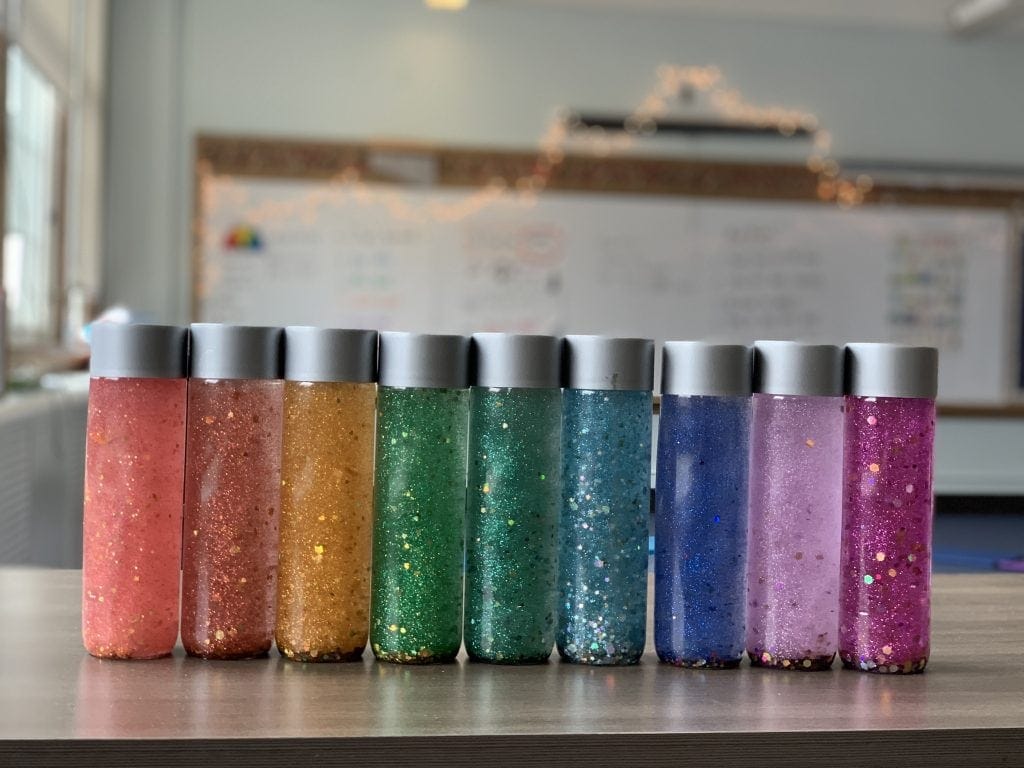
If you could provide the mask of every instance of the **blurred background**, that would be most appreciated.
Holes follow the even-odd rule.
[[[99,315],[124,321],[295,323],[433,331],[601,332],[668,338],[882,340],[936,344],[942,355],[937,461],[936,567],[947,570],[1014,569],[1024,553],[1024,372],[1022,364],[1024,163],[1024,0],[377,0],[9,0],[0,3],[4,150],[1,366],[7,391],[0,399],[0,562],[72,567],[79,565],[88,325]]]

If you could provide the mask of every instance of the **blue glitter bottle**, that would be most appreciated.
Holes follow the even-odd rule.
[[[559,556],[559,612],[557,646],[562,658],[569,662],[596,665],[627,665],[639,662],[646,640],[646,618],[654,345],[652,340],[593,336],[567,336],[564,343],[565,379],[562,438],[563,484]]]
[[[748,511],[748,473],[750,434],[751,352],[746,346],[670,341],[663,348],[662,393],[656,473],[655,556],[655,647],[660,660],[676,666],[704,668],[737,668],[744,652],[745,581]]]

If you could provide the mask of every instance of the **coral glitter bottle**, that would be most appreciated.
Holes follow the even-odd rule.
[[[186,373],[187,330],[181,327],[98,323],[92,329],[84,501],[82,634],[85,647],[93,656],[127,659],[154,658],[170,654],[178,636],[183,471],[185,448]]]
[[[791,670],[822,670],[831,667],[837,648],[843,444],[842,353],[838,347],[781,341],[755,343],[749,488],[750,498],[748,537],[746,648],[753,665]]]
[[[912,673],[924,671],[929,655],[931,547],[933,510],[932,474],[938,354],[935,348],[863,343],[846,346],[846,385],[842,561],[839,650],[844,667],[879,673]]]
[[[245,658],[263,655],[270,649],[274,629],[280,495],[280,475],[283,384],[280,378],[280,328],[195,324],[191,328],[191,377],[189,381],[185,485],[182,620],[182,642],[188,654],[213,659]]]

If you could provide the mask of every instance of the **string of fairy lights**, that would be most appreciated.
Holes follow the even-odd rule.
[[[600,127],[581,127],[570,114],[560,113],[552,118],[538,141],[538,155],[530,170],[512,181],[498,176],[454,199],[414,199],[397,187],[366,181],[360,168],[352,164],[300,197],[284,201],[264,201],[246,210],[246,219],[255,226],[283,220],[314,222],[322,206],[349,203],[382,206],[394,220],[408,222],[463,220],[502,200],[532,207],[566,157],[567,149],[600,157],[627,152],[657,132],[658,122],[667,116],[683,91],[704,96],[714,114],[735,123],[776,130],[784,136],[792,136],[799,128],[812,136],[812,147],[806,159],[806,168],[817,177],[817,198],[847,208],[860,204],[873,185],[871,177],[862,174],[852,179],[842,176],[840,163],[831,153],[832,137],[813,113],[775,105],[764,106],[751,103],[738,88],[731,87],[718,67],[663,65],[656,70],[656,83],[626,118],[623,131],[607,131]],[[212,183],[214,175],[208,164],[199,164],[199,189],[203,211],[224,200],[214,199],[221,195],[245,195],[220,178],[216,190]]]

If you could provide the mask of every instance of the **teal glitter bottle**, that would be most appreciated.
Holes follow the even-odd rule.
[[[454,660],[461,646],[463,541],[466,488],[466,460],[469,399],[467,373],[468,338],[464,337],[382,332],[380,338],[370,636],[371,646],[378,660],[419,664]]]
[[[544,662],[550,655],[555,637],[556,568],[560,486],[561,395],[560,386],[560,340],[553,336],[474,334],[471,345],[472,375],[467,503],[466,604],[464,631],[467,654],[474,660],[501,663]]]
[[[597,665],[627,665],[639,662],[645,646],[649,524],[654,345],[652,340],[593,336],[567,336],[564,343],[565,387],[563,398],[563,485],[559,553],[559,614],[557,646],[562,658],[569,662]]]

